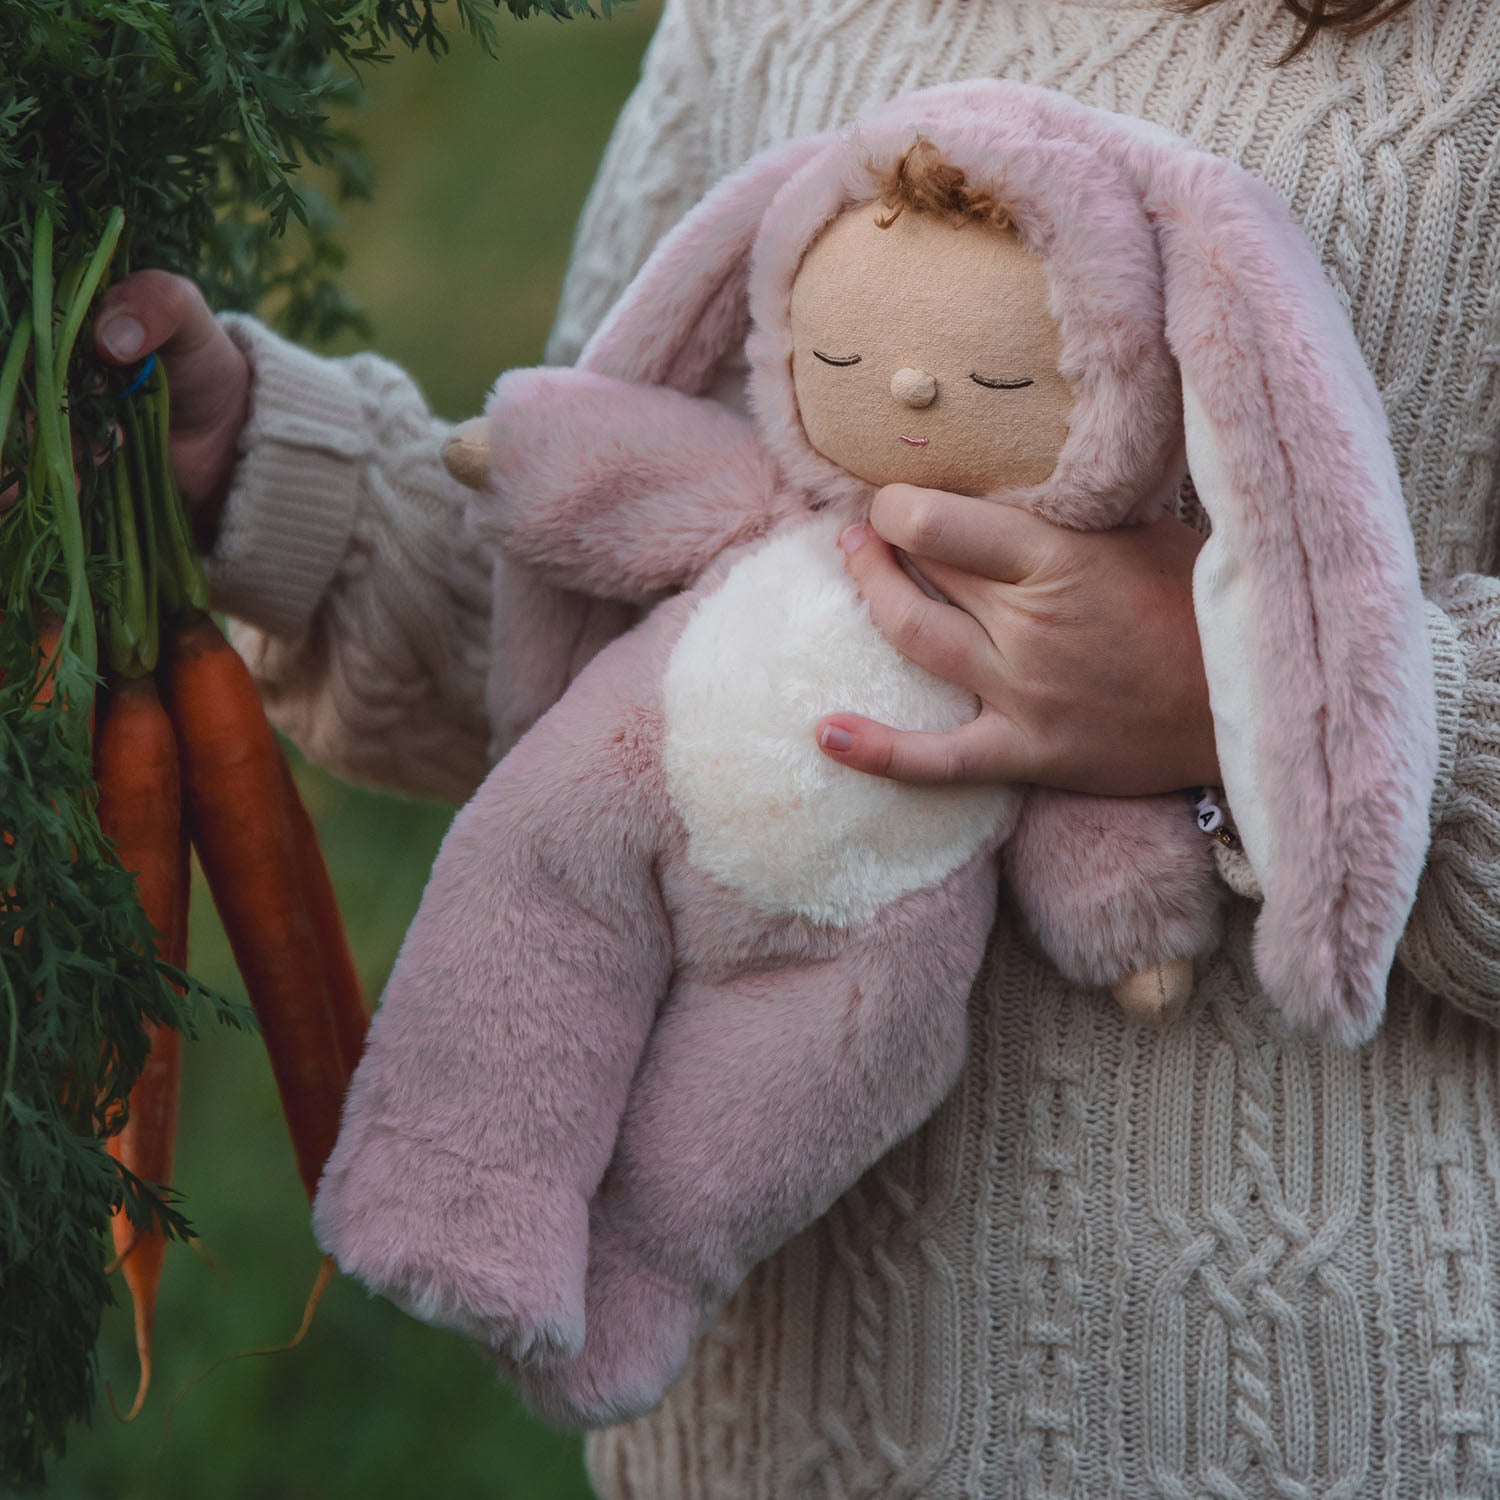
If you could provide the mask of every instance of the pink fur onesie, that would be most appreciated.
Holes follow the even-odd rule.
[[[1291,1018],[1356,1042],[1378,1023],[1389,965],[1422,866],[1437,737],[1416,567],[1379,401],[1336,302],[1285,210],[1263,185],[1163,133],[1018,84],[975,83],[918,93],[874,112],[855,132],[778,146],[723,183],[663,242],[574,370],[517,370],[499,380],[490,406],[491,488],[474,503],[478,530],[507,554],[497,649],[496,722],[533,717],[588,629],[588,608],[564,590],[656,608],[594,658],[489,777],[453,824],[373,1025],[314,1210],[319,1239],[344,1268],[420,1316],[467,1332],[496,1351],[540,1411],[567,1423],[623,1421],[657,1403],[700,1330],[754,1264],[806,1224],[936,1106],[955,1077],[1005,851],[1009,885],[1039,940],[1066,974],[1093,985],[1212,942],[1217,899],[1203,839],[1183,798],[1095,799],[990,787],[908,787],[861,776],[818,753],[810,726],[835,709],[922,729],[957,727],[973,702],[900,658],[874,630],[839,562],[836,533],[865,512],[874,489],[817,454],[803,433],[789,371],[791,286],[806,247],[921,133],[1011,209],[1021,241],[1044,265],[1075,405],[1059,464],[1045,483],[995,497],[1080,529],[1141,522],[1172,500],[1186,460],[1213,526],[1194,584],[1226,790],[1265,896],[1255,955],[1269,997]],[[745,348],[753,421],[704,396],[722,360]]]

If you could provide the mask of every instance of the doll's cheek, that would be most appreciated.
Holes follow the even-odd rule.
[[[803,430],[809,444],[818,454],[861,478],[877,483],[884,481],[867,470],[880,467],[878,453],[882,431],[889,433],[894,414],[889,399],[869,390],[869,377],[852,371],[839,371],[837,383],[813,372],[796,380],[795,389]]]

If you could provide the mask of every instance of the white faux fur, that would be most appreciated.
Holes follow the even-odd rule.
[[[718,589],[701,602],[674,648],[665,679],[666,767],[671,798],[689,833],[689,860],[706,874],[768,912],[798,914],[828,925],[852,926],[903,894],[936,884],[1010,826],[1017,794],[1005,788],[914,787],[865,775],[831,761],[814,743],[813,726],[827,712],[856,712],[900,727],[938,731],[954,728],[974,717],[974,699],[908,662],[878,633],[841,563],[837,522],[820,520],[773,537],[738,562]]]
[[[1263,723],[1264,706],[1257,701],[1255,668],[1249,648],[1257,630],[1252,584],[1244,569],[1245,541],[1237,532],[1237,520],[1211,420],[1191,382],[1184,378],[1183,397],[1187,457],[1196,492],[1213,526],[1193,570],[1194,602],[1213,715],[1220,771],[1237,832],[1263,892],[1270,890],[1273,882],[1272,812],[1275,789],[1262,786],[1262,765],[1256,742],[1257,726]]]

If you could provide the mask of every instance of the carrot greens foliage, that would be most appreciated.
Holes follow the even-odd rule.
[[[93,1408],[98,1320],[110,1298],[103,1239],[113,1209],[184,1234],[180,1210],[104,1152],[147,1055],[145,1021],[190,1031],[195,1016],[248,1024],[242,1011],[162,962],[128,874],[99,828],[91,761],[91,715],[101,670],[133,676],[154,669],[159,609],[202,607],[204,591],[166,461],[167,395],[159,370],[137,383],[95,363],[85,328],[100,290],[133,267],[157,266],[194,276],[219,307],[272,307],[291,333],[325,337],[355,317],[334,279],[342,263],[329,204],[298,184],[301,163],[324,166],[338,196],[365,193],[368,175],[349,135],[328,117],[353,91],[358,69],[402,47],[444,51],[444,12],[491,49],[501,3],[516,16],[591,14],[589,0],[0,0],[0,1488],[40,1483],[48,1456],[63,1451],[68,1424]]]

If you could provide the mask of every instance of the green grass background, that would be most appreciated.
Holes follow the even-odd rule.
[[[214,1029],[187,1047],[176,1177],[202,1249],[171,1248],[158,1307],[155,1382],[145,1410],[132,1426],[118,1424],[102,1397],[90,1427],[77,1429],[65,1458],[55,1465],[46,1493],[71,1500],[374,1500],[418,1494],[449,1500],[580,1500],[588,1495],[578,1442],[530,1420],[478,1355],[458,1339],[417,1324],[343,1279],[333,1285],[302,1348],[225,1365],[184,1391],[218,1359],[289,1338],[319,1263],[260,1039]],[[538,361],[555,302],[574,222],[614,116],[634,80],[656,7],[638,2],[606,21],[504,23],[498,59],[487,59],[463,36],[443,63],[408,57],[371,72],[368,102],[356,122],[377,169],[375,200],[347,212],[348,285],[371,313],[374,346],[414,373],[444,416],[473,414],[500,369]],[[300,779],[316,816],[369,993],[379,993],[452,811],[353,789],[305,767]],[[191,965],[210,985],[243,994],[201,880],[195,886]],[[127,1407],[137,1380],[128,1304],[121,1286],[100,1347],[101,1372]]]

